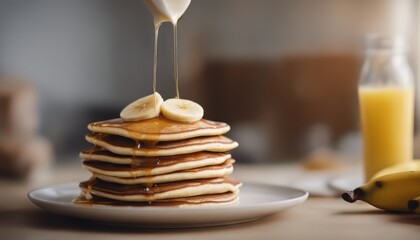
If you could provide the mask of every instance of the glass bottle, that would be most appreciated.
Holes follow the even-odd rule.
[[[360,78],[358,91],[359,95],[360,114],[363,137],[364,167],[366,181],[370,180],[374,174],[386,167],[399,163],[412,160],[413,142],[414,108],[414,93],[415,95],[413,75],[406,57],[406,46],[403,36],[384,37],[382,36],[369,36],[366,41],[365,58]]]

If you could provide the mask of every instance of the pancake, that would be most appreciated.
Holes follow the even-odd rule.
[[[217,165],[224,162],[232,156],[226,153],[200,152],[182,155],[162,157],[137,157],[118,155],[103,149],[92,148],[80,153],[80,158],[84,160],[108,163],[112,163],[112,165],[103,165],[103,167],[109,166],[106,170],[111,170],[116,168],[115,164],[124,165],[129,165],[131,169],[136,171],[138,177],[152,175],[158,175],[182,170],[202,167],[204,166]]]
[[[151,202],[130,202],[118,201],[110,199],[94,196],[89,201],[83,196],[85,192],[82,192],[82,195],[74,200],[73,203],[83,205],[89,205],[87,206],[96,205],[119,206],[138,206],[143,207],[147,206],[154,207],[179,207],[202,206],[214,206],[221,205],[234,204],[238,202],[239,198],[236,194],[232,192],[228,192],[219,194],[213,194],[181,198],[168,199],[164,200],[159,200]]]
[[[235,161],[228,152],[237,147],[238,143],[222,135],[230,131],[230,126],[226,123],[210,121],[204,119],[191,123],[173,121],[160,116],[155,118],[136,121],[125,121],[121,119],[115,119],[88,124],[88,128],[92,133],[85,136],[86,140],[94,146],[87,150],[83,151],[79,154],[84,168],[92,173],[91,179],[80,183],[81,196],[75,199],[73,203],[80,204],[93,205],[100,204],[114,206],[192,206],[222,205],[231,204],[239,201],[239,189],[243,183],[228,177],[233,171],[233,165]]]
[[[88,124],[88,129],[94,132],[116,135],[143,141],[170,141],[179,140],[204,136],[215,136],[224,134],[230,130],[230,126],[225,123],[218,122],[202,119],[193,123],[188,123],[172,121],[163,117],[155,117],[157,118],[148,119],[140,121],[126,122],[121,119],[115,119]]]
[[[238,143],[224,136],[201,137],[169,142],[160,142],[153,144],[146,142],[139,142],[128,138],[112,135],[94,133],[86,136],[87,141],[95,145],[117,154],[129,156],[143,156],[148,157],[167,156],[171,156],[191,153],[203,151],[220,152],[227,152],[237,147]]]
[[[81,182],[79,186],[84,193],[88,196],[92,195],[120,201],[137,202],[146,202],[166,199],[181,198],[204,195],[225,193],[228,192],[238,193],[241,185],[239,181],[225,177],[226,178],[219,178],[196,180],[182,181],[170,183],[155,184],[151,187],[147,187],[143,185],[125,185],[107,182],[97,179],[90,181]]]
[[[159,183],[172,182],[196,179],[217,178],[226,176],[232,173],[234,160],[230,159],[221,164],[180,171],[161,175],[138,177],[136,175],[136,170],[131,168],[130,166],[118,165],[108,166],[113,164],[90,161],[84,161],[83,164],[85,168],[93,173],[95,177],[105,181],[110,182],[129,185],[142,184],[151,185],[149,184]],[[113,168],[113,166],[118,166],[118,168]]]

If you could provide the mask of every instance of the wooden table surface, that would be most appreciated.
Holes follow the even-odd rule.
[[[338,198],[328,197],[310,197],[304,204],[254,222],[221,227],[167,230],[163,229],[154,230],[146,229],[127,229],[104,226],[87,221],[63,217],[50,214],[38,208],[29,201],[26,196],[27,192],[36,185],[40,185],[44,183],[23,184],[4,180],[0,180],[0,188],[2,192],[0,196],[0,239],[104,239],[169,239],[173,240],[180,239],[184,240],[191,239],[210,240],[233,239],[316,239],[324,240],[333,239],[382,239],[399,239],[403,240],[420,239],[420,215],[387,213],[363,203],[349,204]],[[286,185],[292,180],[310,174],[302,171],[298,166],[284,165],[241,165],[237,164],[235,170],[235,177],[245,181]],[[59,165],[54,167],[48,183],[61,183],[86,179],[89,175],[82,170],[79,164]]]

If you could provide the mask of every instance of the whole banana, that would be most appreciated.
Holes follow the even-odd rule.
[[[405,212],[409,211],[407,204],[409,200],[420,196],[420,170],[411,170],[409,171],[403,171],[384,175],[374,178],[363,186],[359,187],[352,191],[348,192],[342,194],[342,198],[346,201],[352,203],[358,200],[364,201],[378,208],[385,210],[392,211]]]

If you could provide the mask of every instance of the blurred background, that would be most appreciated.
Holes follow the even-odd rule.
[[[357,83],[363,58],[363,39],[367,33],[403,34],[407,37],[410,49],[408,56],[417,80],[419,71],[420,2],[416,0],[194,0],[179,24],[180,83],[181,97],[194,100],[205,108],[205,118],[227,122],[233,127],[230,135],[240,143],[235,159],[239,162],[284,162],[303,159],[320,150],[339,154],[354,161],[359,161],[361,154],[361,138],[359,128],[357,93]],[[27,155],[57,161],[78,161],[78,152],[87,146],[84,139],[88,122],[118,117],[121,109],[134,100],[152,92],[153,46],[153,20],[142,0],[0,0],[0,123],[7,127],[0,128],[1,138],[0,150],[33,146]],[[161,29],[159,45],[158,90],[164,98],[174,97],[175,91],[172,69],[172,26],[166,23]],[[17,119],[24,120],[21,125],[14,127]],[[14,115],[13,108],[21,109]],[[416,142],[417,152],[420,143]]]

